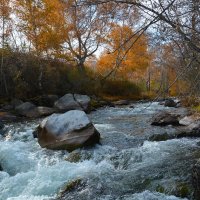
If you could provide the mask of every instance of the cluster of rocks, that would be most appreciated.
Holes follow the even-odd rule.
[[[24,102],[20,100],[16,99],[12,100],[9,104],[2,106],[0,113],[0,120],[3,121],[14,121],[14,119],[18,117],[35,118],[46,116],[50,115],[54,113],[60,113],[65,112],[69,110],[81,110],[88,111],[90,103],[91,100],[89,96],[85,95],[75,94],[67,94],[60,98],[59,99],[57,95],[48,95],[42,96],[38,99],[34,99],[30,102]]]
[[[166,112],[167,111],[162,111],[154,116],[152,120],[151,125],[158,126],[166,126],[170,125],[176,127],[177,132],[173,135],[166,133],[164,135],[156,134],[150,137],[150,140],[157,141],[171,139],[175,138],[190,137],[200,137],[200,116],[194,115],[194,114],[183,116],[179,114]]]
[[[100,135],[91,122],[88,118],[85,112],[87,112],[93,108],[106,105],[114,107],[115,106],[119,106],[128,105],[129,101],[126,100],[116,101],[112,103],[105,101],[100,100],[92,101],[90,97],[86,95],[74,94],[69,93],[60,98],[55,95],[51,95],[43,96],[34,99],[30,102],[25,102],[16,99],[10,102],[10,104],[2,107],[3,112],[1,112],[0,121],[11,119],[11,121],[16,117],[35,118],[47,116],[40,124],[33,133],[33,137],[38,138],[38,142],[41,147],[50,149],[59,150],[65,150],[72,151],[80,147],[89,146],[99,143]],[[3,129],[4,124],[0,123],[0,129]],[[14,113],[14,115],[9,113]]]
[[[74,94],[67,94],[60,98],[55,95],[51,95],[40,97],[39,99],[35,99],[31,102],[25,102],[16,99],[11,101],[9,105],[3,106],[2,110],[0,113],[0,132],[3,136],[2,130],[3,132],[4,126],[3,121],[13,121],[17,118],[21,117],[26,118],[36,118],[40,117],[49,116],[43,120],[34,132],[33,135],[38,138],[39,145],[45,148],[59,150],[59,149],[71,151],[78,148],[95,144],[99,142],[100,135],[86,115],[90,107],[90,97],[86,95]]]

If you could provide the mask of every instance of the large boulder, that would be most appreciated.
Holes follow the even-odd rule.
[[[166,100],[165,101],[164,106],[167,107],[176,107],[177,103],[172,99],[168,99]]]
[[[38,141],[41,147],[51,149],[62,150],[60,149],[71,151],[78,148],[85,146],[92,145],[98,143],[100,138],[100,135],[86,115],[85,112],[77,110],[73,110],[67,112],[63,114],[54,114],[43,120],[39,126],[34,134],[36,137],[36,131],[37,133]]]
[[[82,110],[86,111],[88,108],[90,101],[90,97],[86,96],[88,95],[70,94],[66,94],[57,101],[56,101],[54,105],[55,107],[56,108],[62,111],[77,110]]]
[[[180,125],[179,122],[179,115],[173,114],[166,112],[163,112],[159,113],[153,117],[155,118],[152,119],[152,121],[151,125],[160,126],[173,125],[178,126],[176,125]]]

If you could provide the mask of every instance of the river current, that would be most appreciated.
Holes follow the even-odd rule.
[[[177,108],[167,108],[155,102],[151,104],[147,103],[135,103],[133,109],[127,106],[111,108],[110,107],[102,108],[88,115],[101,135],[101,143],[90,148],[85,148],[77,150],[71,153],[64,151],[54,151],[41,148],[37,143],[37,139],[33,138],[32,132],[42,119],[38,120],[9,124],[6,125],[7,132],[4,136],[0,136],[0,164],[4,170],[0,172],[0,200],[44,200],[57,199],[59,193],[65,185],[73,181],[81,180],[81,185],[65,194],[61,199],[72,200],[171,200],[192,199],[191,173],[193,164],[200,158],[200,152],[199,139],[193,139],[185,138],[156,142],[147,140],[152,134],[173,133],[177,130],[172,126],[162,127],[151,126],[150,121],[153,115],[159,111],[163,110],[176,111]],[[69,158],[75,156],[79,158],[73,163]],[[178,108],[180,112],[184,112],[184,109]]]

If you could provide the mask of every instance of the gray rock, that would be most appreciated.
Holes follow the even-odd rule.
[[[35,135],[37,135],[40,146],[45,148],[52,149],[57,149],[57,150],[61,149],[71,151],[78,148],[85,146],[92,145],[98,143],[100,138],[100,135],[90,121],[87,116],[83,111],[76,110],[72,110],[67,112],[63,114],[54,114],[43,120],[39,126],[34,134]]]
[[[47,116],[53,114],[56,110],[54,108],[44,107],[41,106],[36,108],[38,112],[39,116]]]
[[[179,123],[184,126],[188,126],[189,130],[190,129],[198,128],[200,125],[200,120],[199,116],[191,115],[190,116],[186,116],[179,120]]]
[[[16,112],[20,115],[30,117],[34,116],[36,111],[35,112],[36,107],[35,105],[29,102],[26,102],[20,105],[15,108]]]
[[[159,113],[156,115],[155,116],[152,120],[151,126],[152,125],[159,126],[174,125],[176,126],[181,124],[179,124],[179,118],[178,120],[179,115],[173,114],[171,114],[167,112],[162,112],[160,113]]]
[[[196,127],[191,129],[187,127],[185,130],[185,131],[180,132],[177,136],[177,138],[188,137],[200,137],[200,124],[199,127]]]
[[[200,119],[198,115],[190,115],[185,117],[180,120],[179,121],[180,124],[184,126],[184,131],[183,131],[177,136],[180,137],[200,137]]]
[[[44,116],[47,116],[55,112],[55,109],[47,107],[41,107],[43,106],[37,107],[33,104],[28,102],[21,104],[20,106],[16,107],[16,112],[20,115],[26,117],[32,118],[36,118]]]
[[[82,109],[80,106],[75,100],[72,94],[66,94],[57,101],[56,101],[54,105],[55,107],[56,108],[62,111],[77,110],[75,109],[79,110],[83,110]]]
[[[57,101],[56,101],[54,105],[55,107],[56,108],[62,111],[77,110],[85,110],[85,112],[88,108],[90,101],[90,97],[89,97],[86,95],[82,95],[76,94],[74,95],[70,94],[66,94]]]
[[[24,103],[22,100],[18,99],[13,99],[10,103],[13,107],[14,108],[15,108]]]
[[[165,101],[164,106],[167,107],[176,107],[177,103],[172,99],[168,99],[166,100]]]
[[[78,101],[78,103],[82,109],[86,111],[87,110],[91,100],[89,96],[86,95],[74,94],[74,98],[77,103]]]

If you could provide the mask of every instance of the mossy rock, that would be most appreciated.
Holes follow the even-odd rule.
[[[164,141],[174,138],[172,136],[166,133],[162,134],[155,134],[149,137],[149,141]]]
[[[151,185],[151,179],[148,178],[146,179],[142,182],[142,184],[145,188],[146,187],[150,185]]]
[[[107,105],[105,101],[100,101],[92,99],[90,102],[91,109],[94,109]]]
[[[187,183],[178,183],[176,186],[176,194],[177,192],[176,196],[183,198],[188,197],[190,193],[190,191],[189,187]]]
[[[165,193],[165,188],[163,186],[159,185],[156,187],[156,192],[163,193]]]
[[[58,195],[59,199],[61,198],[62,200],[62,198],[65,194],[73,191],[77,189],[78,187],[83,185],[82,180],[79,178],[75,180],[73,180],[69,182],[65,185],[63,187],[60,191]]]
[[[65,158],[65,160],[72,163],[76,163],[80,162],[81,158],[81,156],[80,152],[72,152],[67,156],[69,157]]]
[[[68,157],[65,158],[65,160],[72,163],[76,163],[80,162],[84,160],[90,160],[92,158],[92,154],[91,153],[86,151],[83,153],[82,153],[79,151],[75,151],[71,152],[68,156]]]

